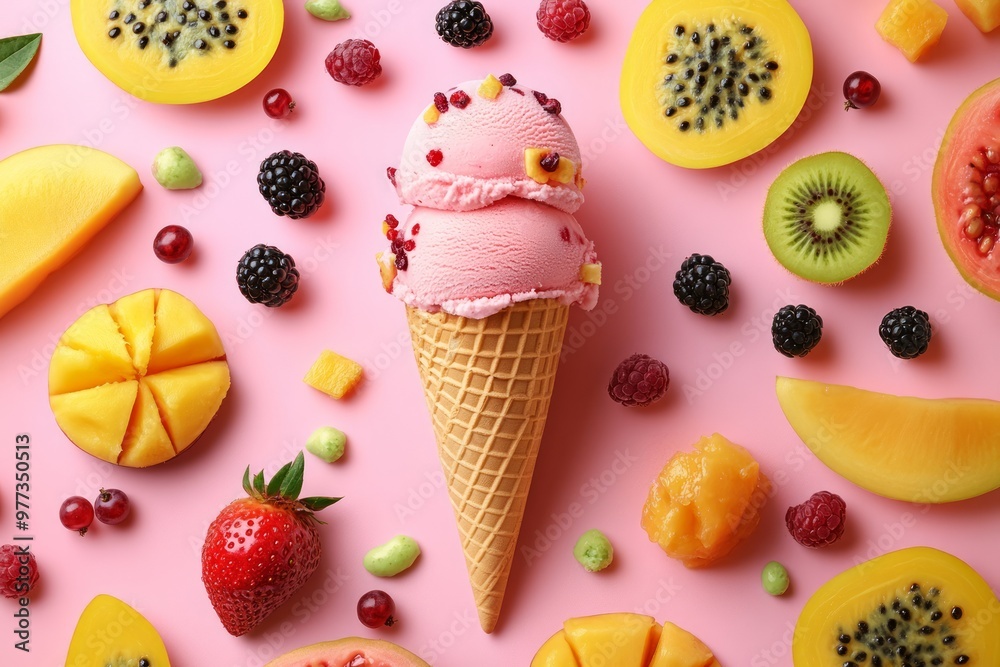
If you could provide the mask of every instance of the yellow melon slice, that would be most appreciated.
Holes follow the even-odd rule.
[[[175,292],[166,289],[160,291],[157,299],[155,316],[157,325],[153,338],[148,370],[149,374],[158,373],[165,370],[221,358],[224,354],[222,342],[214,325],[192,302]],[[161,321],[170,322],[169,326],[159,326]]]
[[[564,624],[564,630],[569,644],[581,665],[620,665],[624,667],[640,667],[646,665],[655,645],[655,637],[654,628],[658,625],[652,617],[629,613],[618,613],[568,619]]]
[[[72,393],[50,396],[50,405],[58,425],[71,441],[86,452],[107,461],[116,462],[122,450],[122,444],[136,399],[138,381],[130,381],[104,385]]]
[[[218,334],[211,322],[188,299],[167,290],[149,289],[124,297],[110,306],[100,305],[80,317],[59,340],[51,361],[49,375],[50,402],[57,419],[69,439],[85,451],[109,462],[131,467],[146,467],[167,461],[194,443],[214,416],[231,385],[228,367]],[[105,407],[102,397],[117,396],[125,391],[131,395],[126,407],[123,398]]]
[[[138,389],[137,398],[128,428],[124,436],[121,453],[116,462],[120,465],[134,467],[143,467],[158,464],[173,458],[177,453],[164,426],[155,400],[145,380],[140,380]]]
[[[147,371],[151,353],[154,330],[154,316],[157,290],[147,289],[124,297],[109,306],[110,313],[115,320],[127,344],[133,365],[139,375],[144,375]]]
[[[119,160],[101,151],[81,146],[55,145],[30,149],[0,161],[0,318],[29,296],[47,276],[70,260],[94,235],[106,225],[138,195],[142,187],[136,171]]]
[[[151,623],[134,609],[117,598],[102,594],[94,598],[83,611],[72,636],[66,661],[66,667],[88,667],[129,666],[145,664],[151,667],[170,667],[170,661],[162,639]]]
[[[166,429],[177,452],[181,452],[195,441],[205,429],[218,410],[230,386],[229,365],[223,361],[214,361],[182,367],[145,377],[144,382],[151,390]]]

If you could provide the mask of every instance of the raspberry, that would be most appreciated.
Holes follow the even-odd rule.
[[[436,167],[442,163],[443,159],[443,152],[437,149],[433,149],[427,153],[426,158],[428,162],[432,167]]]
[[[611,398],[622,405],[643,407],[658,401],[666,392],[669,382],[669,372],[665,364],[644,354],[635,354],[619,364],[609,381],[608,391]]]
[[[911,306],[906,306],[893,310],[884,317],[879,328],[880,337],[895,357],[902,359],[910,359],[918,357],[927,351],[932,334],[932,327],[928,314]]]
[[[830,492],[823,491],[813,494],[806,502],[788,509],[785,518],[786,525],[793,538],[801,545],[811,548],[817,548],[829,546],[841,538],[845,530],[846,505],[841,497]]]
[[[21,551],[19,547],[9,544],[0,546],[0,594],[8,598],[18,598],[27,596],[38,580],[38,571],[36,559],[32,553]],[[26,568],[26,572],[22,573],[21,567]]]
[[[370,83],[381,75],[380,54],[372,42],[362,39],[348,39],[335,47],[327,57],[325,63],[327,71],[337,81],[346,85],[362,86]]]
[[[591,16],[588,8],[583,0],[542,0],[536,14],[537,24],[542,33],[550,39],[559,42],[565,42],[573,40],[582,35],[588,29]]]
[[[452,105],[459,109],[465,109],[471,101],[470,96],[465,91],[459,90],[451,94],[450,101],[451,105]]]

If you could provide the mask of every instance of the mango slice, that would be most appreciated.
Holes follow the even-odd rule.
[[[137,611],[120,600],[109,595],[98,595],[85,608],[73,633],[66,661],[66,667],[103,667],[123,665],[129,666],[142,664],[142,660],[151,667],[171,667],[164,643],[155,628]]]
[[[138,381],[131,381],[109,384],[68,394],[57,395],[50,398],[50,405],[57,422],[67,437],[83,450],[101,459],[116,462],[122,450],[122,444],[136,399]]]

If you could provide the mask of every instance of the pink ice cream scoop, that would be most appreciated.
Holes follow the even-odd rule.
[[[423,115],[416,120],[408,134],[399,168],[388,172],[403,203],[453,211],[466,211],[484,207],[512,195],[542,202],[569,213],[575,212],[583,202],[580,149],[572,131],[562,116],[558,100],[519,85],[510,74],[461,84],[457,87],[434,95]]]
[[[392,263],[395,277],[391,284],[392,293],[409,305],[428,312],[444,311],[455,315],[479,319],[487,317],[515,303],[535,298],[555,298],[568,305],[577,304],[588,311],[597,304],[599,271],[593,243],[587,239],[573,216],[550,206],[511,196],[491,206],[470,211],[444,211],[421,207],[415,208],[406,222],[398,224],[392,252],[383,254],[383,262]]]

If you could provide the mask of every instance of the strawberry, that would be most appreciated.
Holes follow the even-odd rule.
[[[292,596],[316,570],[320,561],[321,545],[317,525],[322,523],[313,513],[337,502],[341,498],[316,497],[298,498],[303,483],[304,459],[301,451],[292,463],[286,464],[266,483],[263,470],[251,479],[249,466],[244,473],[243,487],[249,497],[235,500],[223,509],[209,527],[202,551],[202,579],[213,607],[228,632],[237,637],[250,631]]]

